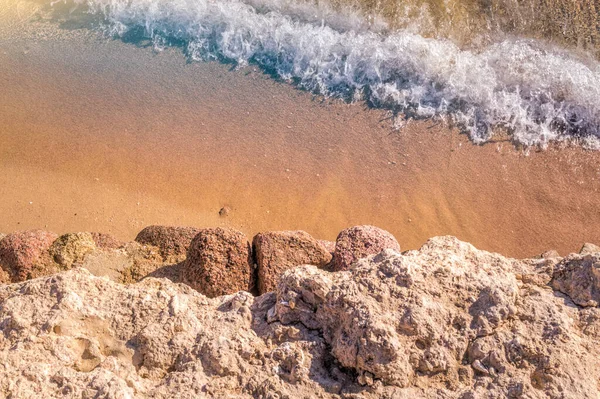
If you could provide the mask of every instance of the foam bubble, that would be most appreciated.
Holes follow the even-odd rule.
[[[448,40],[428,38],[405,30],[387,31],[383,22],[366,21],[351,13],[335,13],[330,9],[282,0],[102,0],[74,0],[93,13],[103,15],[111,34],[122,36],[136,28],[160,46],[169,41],[184,43],[190,57],[195,60],[218,59],[244,64],[253,63],[276,75],[315,93],[352,100],[363,99],[374,105],[411,117],[421,118],[440,117],[459,124],[476,143],[489,140],[495,127],[507,129],[515,140],[527,145],[545,145],[550,141],[577,138],[591,145],[600,135],[600,67],[596,61],[583,61],[566,52],[548,48],[534,40],[516,39],[507,40],[475,50],[462,49]]]

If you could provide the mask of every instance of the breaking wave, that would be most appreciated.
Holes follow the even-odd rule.
[[[509,38],[477,47],[465,48],[448,39],[426,37],[410,29],[390,28],[385,21],[349,10],[285,0],[76,0],[80,10],[102,17],[104,27],[110,34],[123,37],[134,32],[152,40],[157,47],[173,44],[184,45],[189,58],[196,60],[217,59],[242,65],[255,64],[274,75],[315,93],[351,101],[364,100],[373,106],[391,110],[400,118],[441,118],[459,126],[477,143],[488,141],[498,129],[506,130],[515,141],[528,145],[544,145],[555,140],[576,139],[586,145],[595,147],[600,135],[600,65],[593,57],[581,58],[566,50],[528,38]]]

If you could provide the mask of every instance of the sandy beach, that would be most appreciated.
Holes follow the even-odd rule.
[[[373,224],[392,232],[405,250],[419,247],[429,236],[453,235],[480,248],[518,257],[531,256],[553,248],[563,254],[578,250],[582,243],[600,238],[600,153],[577,148],[519,149],[506,140],[475,145],[457,131],[432,121],[413,121],[397,132],[383,111],[323,99],[268,77],[252,66],[238,69],[217,62],[189,63],[178,47],[156,53],[150,47],[106,39],[77,26],[59,26],[51,21],[28,21],[41,34],[33,36],[17,23],[0,29],[0,231],[7,232],[41,227],[59,233],[70,231],[102,231],[130,240],[143,227],[152,224],[236,227],[250,235],[263,230],[302,229],[319,238],[332,239],[343,228],[358,224]],[[227,216],[218,214],[223,207],[231,209]],[[4,23],[15,13],[5,12]]]

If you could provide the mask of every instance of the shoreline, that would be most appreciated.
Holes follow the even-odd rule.
[[[429,236],[454,235],[483,249],[518,257],[532,256],[553,248],[564,254],[600,237],[600,153],[577,148],[519,151],[509,141],[474,145],[461,133],[430,121],[412,121],[400,131],[392,131],[384,112],[319,98],[274,80],[251,68],[232,70],[218,63],[187,63],[180,51],[170,48],[160,53],[118,41],[99,40],[85,30],[57,31],[36,41],[26,36],[5,42],[0,53],[0,65],[5,91],[0,109],[3,128],[0,132],[0,232],[42,228],[62,233],[70,231],[105,231],[128,240],[143,226],[154,224],[234,227],[250,235],[266,230],[302,229],[319,238],[332,240],[337,232],[350,225],[373,224],[392,232],[407,249],[418,248]],[[225,218],[218,214],[223,206],[232,210]]]

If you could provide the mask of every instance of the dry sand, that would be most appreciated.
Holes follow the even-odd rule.
[[[573,148],[523,152],[505,141],[476,146],[455,131],[431,121],[412,122],[400,131],[393,131],[384,113],[363,107],[326,101],[274,80],[250,68],[231,70],[231,66],[214,63],[188,63],[178,48],[158,53],[142,46],[103,39],[75,25],[64,25],[58,31],[51,22],[8,23],[6,0],[0,38],[0,232],[43,227],[60,233],[79,230],[108,232],[129,240],[144,226],[154,224],[237,227],[247,233],[278,229],[303,229],[320,238],[333,239],[342,228],[356,224],[373,224],[393,232],[404,249],[419,247],[429,236],[452,234],[483,249],[518,257],[529,256],[553,248],[564,254],[578,249],[584,241],[600,242],[600,153]],[[233,209],[227,217],[218,216],[224,205]]]

